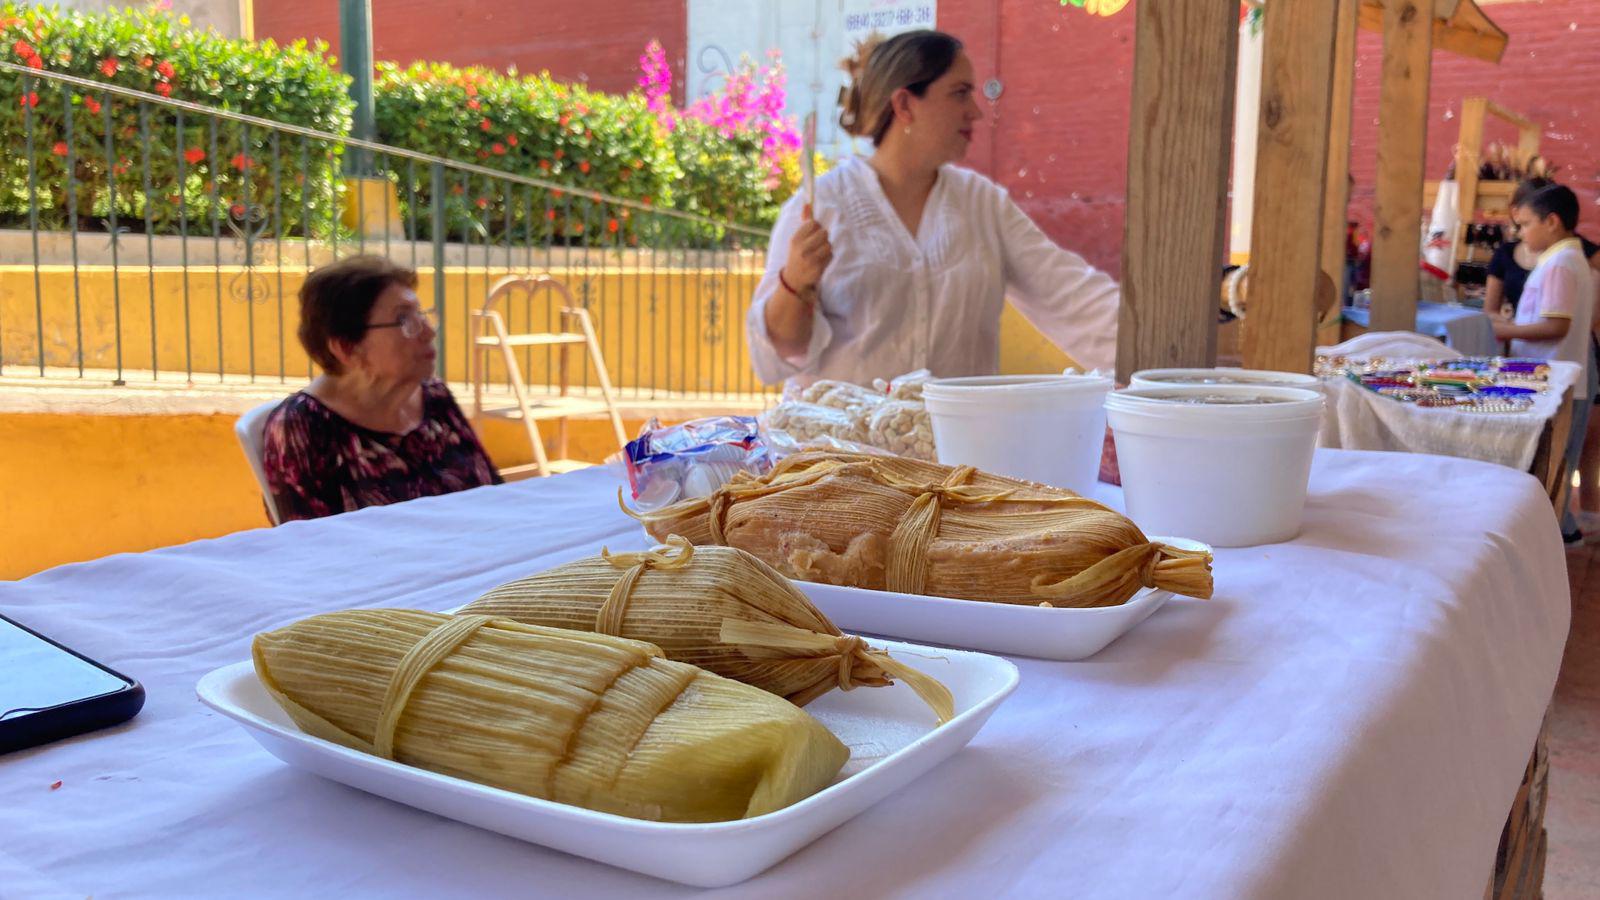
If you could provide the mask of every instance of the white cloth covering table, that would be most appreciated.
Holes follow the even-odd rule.
[[[1482,895],[1502,827],[1553,688],[1570,614],[1564,559],[1550,504],[1533,478],[1507,468],[1443,457],[1322,450],[1317,454],[1304,534],[1290,544],[1218,551],[1213,601],[1176,600],[1088,662],[1020,661],[1021,687],[968,748],[909,787],[726,896],[780,897],[842,891],[851,896],[1458,898]],[[503,581],[600,549],[643,546],[641,531],[615,509],[616,471],[597,469],[63,567],[0,588],[0,610],[144,681],[150,696],[144,712],[126,727],[0,758],[0,897],[672,897],[691,891],[438,818],[286,767],[194,698],[193,685],[208,670],[246,658],[250,635],[319,611],[354,606],[452,607]]]
[[[1441,454],[1491,462],[1525,471],[1532,465],[1544,430],[1560,411],[1568,392],[1583,374],[1582,367],[1570,362],[1552,361],[1547,391],[1533,395],[1533,406],[1524,413],[1468,413],[1446,408],[1427,408],[1385,397],[1342,377],[1323,378],[1327,399],[1320,441],[1323,447],[1357,450],[1378,450]]]

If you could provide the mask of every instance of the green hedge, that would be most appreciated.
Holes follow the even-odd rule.
[[[252,214],[264,218],[262,235],[327,237],[338,229],[342,161],[339,148],[289,135],[276,138],[202,115],[179,116],[165,108],[34,80],[25,97],[23,77],[0,74],[0,227],[28,227],[30,158],[36,178],[41,228],[65,229],[76,212],[80,229],[105,228],[114,203],[120,228],[173,234],[186,219],[189,234],[231,234],[228,218],[237,226]],[[794,184],[790,165],[776,186],[761,159],[760,135],[728,135],[688,118],[669,132],[639,93],[612,95],[536,77],[424,62],[402,68],[386,62],[377,66],[374,97],[380,143],[741,224],[768,226]],[[92,14],[6,2],[0,5],[0,59],[341,135],[349,135],[353,104],[325,44],[301,42],[288,46],[226,39],[159,12],[128,9]],[[721,229],[664,217],[449,170],[444,207],[452,240],[571,243],[598,245],[709,243],[722,239]],[[399,217],[419,240],[431,237],[431,183],[428,167],[380,158],[375,164],[398,183]]]
[[[375,83],[375,114],[381,143],[604,193],[655,206],[673,206],[675,183],[683,176],[661,130],[639,94],[610,95],[556,82],[546,75],[526,77],[474,68],[459,69],[444,63],[418,63],[405,68],[380,62]],[[492,240],[502,240],[508,227],[513,241],[608,243],[636,242],[640,233],[636,215],[624,208],[480,177],[465,179],[452,171],[446,205],[451,236],[473,231]],[[431,197],[426,177],[418,176],[419,233],[426,238]],[[410,173],[398,164],[403,204],[410,201],[405,185]]]
[[[289,137],[278,140],[275,183],[273,143],[266,135],[203,116],[185,116],[181,133],[173,110],[70,89],[55,82],[35,81],[24,97],[24,77],[0,75],[0,113],[6,124],[0,150],[0,219],[11,225],[27,222],[29,199],[27,133],[31,119],[41,227],[64,228],[74,208],[81,220],[108,218],[114,195],[120,226],[142,231],[147,218],[155,231],[175,234],[181,215],[188,219],[190,233],[209,233],[231,215],[239,220],[251,205],[259,215],[277,208],[283,234],[305,233],[308,217],[314,233],[326,233],[337,206],[338,149]],[[345,77],[333,69],[324,44],[231,41],[158,12],[128,9],[92,14],[8,2],[0,7],[0,56],[10,61],[332,133],[349,132],[352,106]],[[69,160],[77,180],[66,177]],[[151,192],[144,189],[147,167]]]

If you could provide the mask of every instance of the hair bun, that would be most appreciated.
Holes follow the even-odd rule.
[[[884,37],[876,31],[856,43],[853,53],[840,61],[840,68],[846,73],[848,83],[841,88],[839,102],[841,109],[839,123],[846,133],[858,137],[870,136],[868,124],[863,121],[862,108],[863,100],[861,86],[871,55],[884,42]]]

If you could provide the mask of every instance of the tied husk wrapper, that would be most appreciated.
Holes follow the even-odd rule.
[[[953,598],[1063,607],[1117,606],[1147,586],[1205,599],[1212,593],[1211,555],[1151,542],[1128,517],[1073,492],[977,471],[908,459],[831,451],[807,451],[788,456],[764,476],[739,475],[709,496],[634,515],[654,537],[677,533],[695,544],[725,545],[745,550],[792,578],[831,584]]]
[[[788,806],[828,785],[849,757],[849,750],[815,719],[777,696],[664,657],[650,644],[603,635],[531,626],[484,616],[452,616],[411,610],[355,610],[312,617],[254,638],[253,659],[259,680],[302,730],[317,737],[428,770],[563,803],[647,820],[707,823],[756,816]]]
[[[943,724],[953,716],[953,698],[945,686],[853,636],[845,635],[774,568],[742,550],[723,547],[696,548],[680,536],[670,536],[666,544],[648,552],[613,554],[607,551],[498,587],[462,609],[460,613],[503,617],[527,624],[597,632],[645,641],[660,647],[667,657],[764,689],[802,706],[834,688],[881,687],[900,677],[925,700]]]

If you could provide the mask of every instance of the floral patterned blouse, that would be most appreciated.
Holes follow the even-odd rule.
[[[352,423],[303,390],[289,397],[269,415],[265,426],[262,461],[274,499],[283,521],[318,517],[503,482],[444,382],[431,379],[423,384],[423,409],[421,425],[404,435],[376,431]]]

